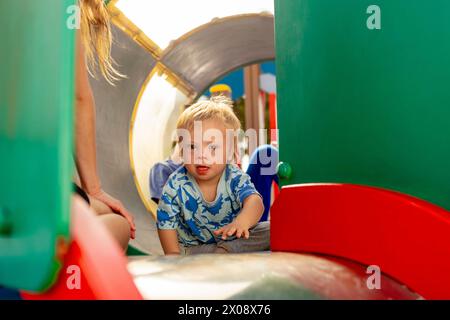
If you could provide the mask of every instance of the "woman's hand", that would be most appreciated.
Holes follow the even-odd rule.
[[[104,191],[100,189],[100,190],[93,193],[88,193],[89,196],[103,203],[110,208],[114,212],[123,216],[127,220],[130,225],[130,233],[131,239],[135,239],[135,233],[136,229],[133,217],[131,213],[127,211],[121,202],[108,194]]]
[[[247,239],[249,238],[249,230],[250,226],[246,223],[243,222],[238,219],[240,218],[236,218],[233,222],[220,228],[213,233],[217,236],[223,235],[221,236],[222,240],[226,240],[227,238],[233,236],[235,233],[237,238],[245,237],[243,238]]]

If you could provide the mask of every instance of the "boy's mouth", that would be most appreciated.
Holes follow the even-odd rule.
[[[201,165],[197,165],[195,166],[197,174],[202,175],[208,174],[207,173],[210,168],[209,166]]]

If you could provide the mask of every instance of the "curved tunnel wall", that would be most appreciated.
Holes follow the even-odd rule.
[[[164,52],[162,62],[190,84],[200,94],[213,82],[233,70],[252,63],[275,59],[274,38],[274,16],[263,14],[250,14],[214,20],[207,25],[198,28],[182,37],[182,41],[178,41]]]
[[[119,70],[127,75],[126,79],[119,80],[113,88],[99,76],[99,80],[91,79],[91,84],[96,102],[97,118],[97,158],[99,174],[104,189],[122,201],[127,208],[134,214],[137,225],[137,238],[133,244],[140,248],[146,248],[152,251],[160,250],[153,219],[146,209],[139,196],[134,179],[129,155],[130,151],[129,146],[130,121],[135,103],[141,88],[150,72],[155,65],[155,61],[149,53],[118,28],[113,28],[115,43],[112,49],[112,56],[119,65]],[[156,247],[149,247],[150,244]]]

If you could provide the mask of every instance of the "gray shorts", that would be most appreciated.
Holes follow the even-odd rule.
[[[230,240],[224,240],[218,239],[217,243],[185,247],[180,246],[180,253],[183,255],[204,254],[211,253],[216,253],[221,249],[229,253],[239,253],[254,252],[270,250],[270,222],[267,221],[258,223],[255,227],[249,229],[249,239],[241,238],[237,238]]]

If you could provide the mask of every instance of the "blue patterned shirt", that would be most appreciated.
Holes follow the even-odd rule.
[[[256,190],[248,175],[235,165],[228,164],[223,172],[218,184],[217,189],[216,199],[211,202],[206,201],[203,197],[199,187],[194,177],[188,173],[187,169],[183,166],[176,170],[169,178],[163,190],[157,213],[157,223],[158,229],[173,229],[177,230],[179,243],[185,246],[189,246],[216,242],[216,237],[212,232],[232,222],[241,211],[245,199],[252,194],[256,194],[260,196]]]

